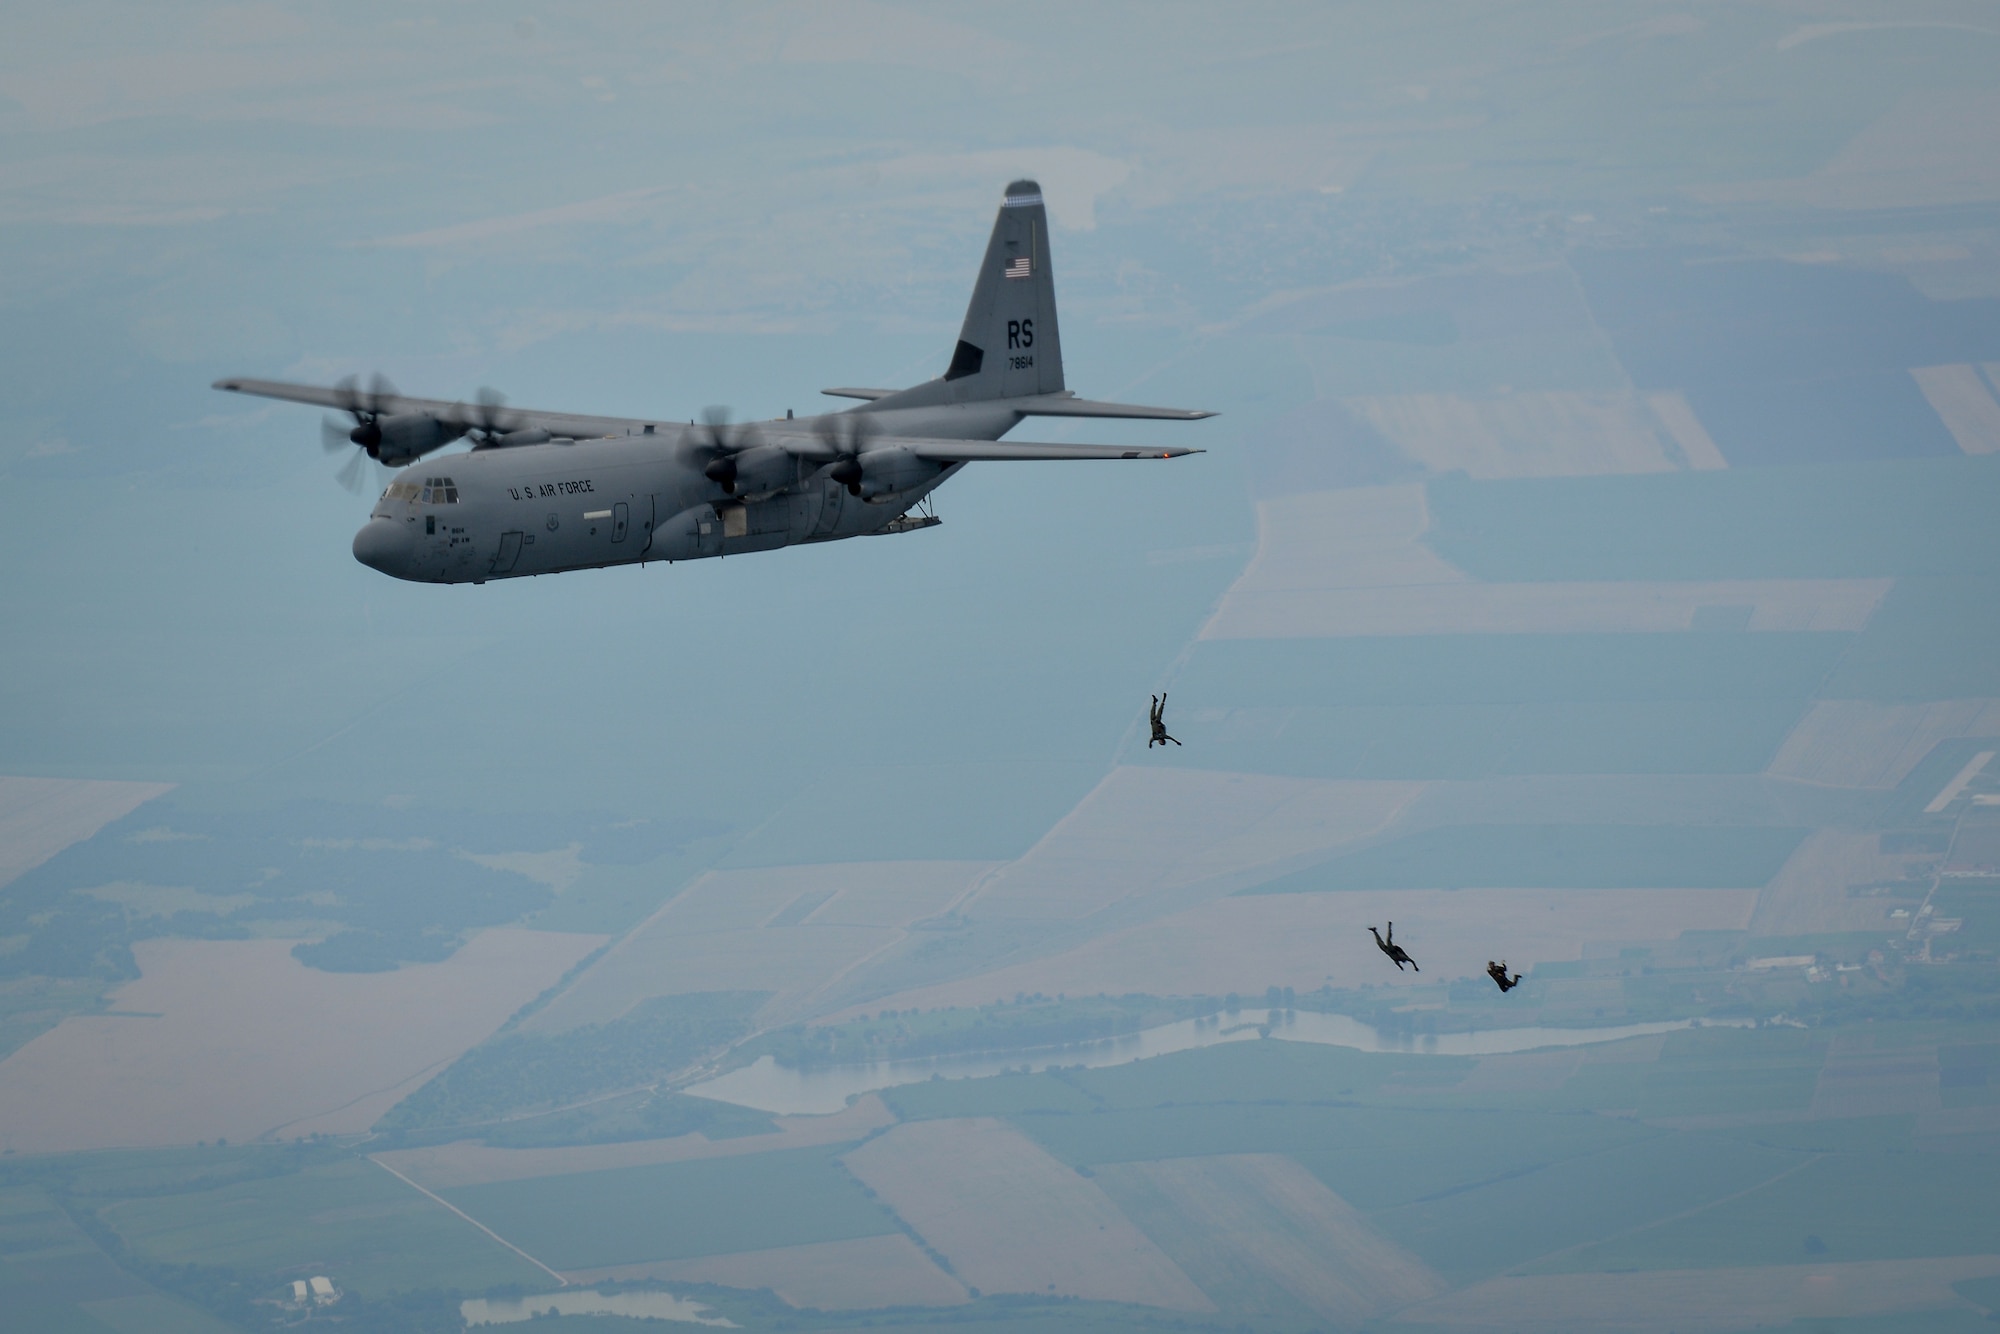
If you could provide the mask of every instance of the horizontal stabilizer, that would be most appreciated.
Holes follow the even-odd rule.
[[[880,442],[883,447],[903,447],[923,458],[941,462],[1125,459],[1166,459],[1204,452],[1200,449],[1109,445],[1079,445],[1032,442],[925,440],[886,438]]]
[[[1021,399],[1009,405],[1022,415],[1171,420],[1199,420],[1217,415],[1210,411],[1123,404],[1077,398],[1072,394],[1060,394]]]
[[[872,401],[889,396],[897,391],[888,389],[849,387],[824,388],[820,392],[824,395],[841,398],[847,398]]]

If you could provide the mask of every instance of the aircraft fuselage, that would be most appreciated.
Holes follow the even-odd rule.
[[[622,436],[432,455],[395,474],[352,544],[356,560],[387,575],[416,582],[464,583],[658,560],[679,562],[880,533],[962,465],[910,460],[896,476],[869,482],[875,493],[859,497],[828,475],[828,465],[773,449],[758,458],[748,451],[733,493],[705,475],[691,426],[663,423]],[[996,439],[1020,420],[1018,414],[995,405],[969,404],[874,413],[872,449],[893,450],[897,434],[972,440]],[[816,423],[802,419],[757,424],[763,429],[803,435]]]

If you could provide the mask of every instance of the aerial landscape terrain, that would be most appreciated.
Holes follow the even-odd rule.
[[[2000,1314],[2000,9],[1983,0],[1027,6],[138,6],[92,2],[0,16],[0,1118],[0,1330],[123,1334],[325,1329],[1251,1331],[1975,1334]],[[386,580],[349,554],[370,500],[339,487],[312,409],[213,393],[218,377],[388,377],[411,394],[692,421],[720,403],[745,420],[824,411],[823,386],[907,386],[943,373],[1001,190],[1024,176],[1046,195],[1070,386],[1085,397],[1215,411],[1206,422],[1037,420],[1023,438],[1205,449],[1174,462],[973,464],[937,492],[934,528],[747,556],[444,587]],[[1175,746],[1149,745],[1148,697],[1164,691]]]

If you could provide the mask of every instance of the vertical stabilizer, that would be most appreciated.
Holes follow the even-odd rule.
[[[1047,219],[1038,183],[1020,179],[1007,186],[958,341],[945,376],[951,399],[961,402],[1061,392],[1064,386]]]

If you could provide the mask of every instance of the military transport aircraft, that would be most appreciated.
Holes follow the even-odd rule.
[[[359,562],[400,579],[451,584],[657,560],[678,561],[898,531],[936,524],[909,511],[966,463],[1004,460],[1163,459],[1202,451],[1162,448],[1001,442],[1000,438],[1027,416],[1195,420],[1214,414],[1080,399],[1064,386],[1045,210],[1039,186],[1025,179],[1007,187],[957,344],[943,376],[908,389],[834,388],[822,392],[863,401],[858,407],[818,416],[732,425],[714,410],[699,425],[506,408],[496,395],[482,394],[474,405],[404,397],[378,378],[365,392],[351,380],[331,388],[235,378],[215,382],[214,388],[346,410],[354,427],[328,422],[327,447],[358,447],[366,457],[403,470],[393,478],[354,539]],[[471,450],[420,461],[459,439],[471,441]],[[358,481],[362,453],[348,467]]]

